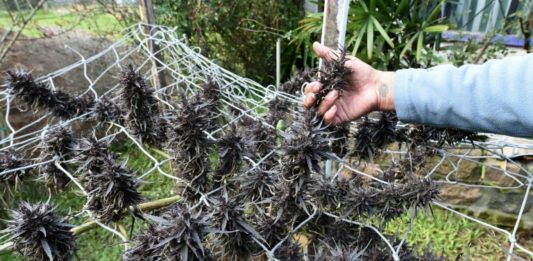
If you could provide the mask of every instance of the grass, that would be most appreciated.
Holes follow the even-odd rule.
[[[505,253],[504,251],[507,247],[507,239],[502,235],[494,232],[476,223],[461,217],[448,211],[433,207],[433,215],[430,210],[424,211],[419,211],[413,222],[413,227],[407,238],[408,245],[414,247],[414,249],[420,253],[430,248],[434,254],[444,256],[446,260],[505,260]],[[387,233],[403,235],[408,228],[410,215],[406,215],[389,223],[386,229]]]
[[[96,36],[117,37],[122,28],[118,21],[112,15],[105,13],[101,10],[97,9],[89,9],[80,11],[70,10],[54,10],[48,11],[42,10],[38,11],[34,17],[22,32],[22,35],[29,38],[34,38],[43,37],[44,34],[41,28],[49,29],[58,31],[63,30],[70,29],[86,31]],[[6,30],[12,25],[12,20],[6,11],[0,11],[0,28]]]

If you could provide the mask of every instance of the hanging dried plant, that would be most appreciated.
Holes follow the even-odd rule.
[[[53,128],[43,131],[40,144],[36,147],[41,150],[40,155],[40,160],[43,161],[56,159],[60,161],[69,160],[75,147],[76,143],[71,129],[61,126]],[[44,180],[46,184],[55,188],[62,189],[71,181],[55,164],[55,162],[51,162],[46,164],[39,166],[39,171],[40,177]],[[63,168],[67,169],[66,164],[60,163]]]
[[[5,171],[17,169],[25,166],[25,162],[24,158],[15,151],[10,149],[0,151],[0,173]],[[4,182],[9,183],[16,182],[19,180],[27,173],[26,170],[20,170],[10,173],[0,174],[0,182]]]
[[[290,223],[290,217],[282,217],[278,219],[265,214],[266,215],[258,215],[255,225],[258,229],[259,234],[263,237],[268,244],[269,247],[273,247],[285,237],[289,233]]]
[[[181,99],[182,105],[171,125],[168,136],[170,137],[169,144],[169,155],[173,158],[172,163],[173,170],[177,176],[190,182],[190,189],[186,183],[177,185],[185,187],[179,189],[188,192],[192,192],[191,196],[195,194],[195,191],[206,192],[209,188],[208,183],[209,179],[208,174],[210,172],[209,149],[213,142],[208,139],[206,132],[211,128],[212,116],[211,111],[206,108],[212,103],[209,101],[205,101],[197,95],[189,99],[184,93]]]
[[[274,252],[274,257],[279,260],[294,261],[299,261],[304,260],[303,258],[304,256],[300,245],[297,243],[287,240]]]
[[[249,202],[261,201],[261,200],[269,198],[273,195],[274,191],[274,185],[277,181],[277,172],[274,170],[267,170],[261,165],[247,171],[242,175],[235,177],[235,181],[239,183],[239,192],[241,197],[245,200]]]
[[[121,94],[121,106],[123,111],[126,112],[125,119],[128,127],[136,137],[138,137],[142,142],[152,146],[159,147],[165,142],[165,137],[159,136],[157,129],[157,121],[160,116],[160,110],[154,93],[154,89],[146,86],[145,80],[141,75],[141,74],[135,71],[133,65],[130,64],[126,70],[122,72],[122,77],[121,82],[124,87]]]
[[[354,148],[352,149],[351,154],[360,158],[365,159],[373,159],[373,156],[377,153],[377,148],[374,146],[373,139],[375,128],[375,123],[365,117],[362,122],[358,124],[358,129],[354,136],[355,142]]]
[[[218,167],[214,174],[213,181],[214,179],[214,188],[218,188],[225,178],[226,176],[230,176],[236,174],[240,169],[243,157],[246,156],[250,156],[246,149],[248,145],[243,138],[235,134],[235,127],[233,127],[231,131],[230,131],[218,141],[219,153],[219,162]]]
[[[348,124],[341,124],[343,125],[329,126],[328,128],[328,132],[329,130],[332,141],[331,139],[331,151],[337,155],[338,157],[343,158],[347,153],[349,149],[349,145],[350,125]]]
[[[147,230],[142,233],[135,236],[133,240],[133,247],[123,254],[123,260],[128,261],[136,261],[177,260],[206,261],[213,260],[210,256],[210,254],[204,245],[204,239],[211,230],[210,214],[201,211],[201,209],[191,209],[188,205],[179,203],[170,207],[158,217],[147,215],[145,216],[151,221]]]
[[[350,182],[344,179],[337,179],[329,178],[324,175],[314,175],[312,180],[306,193],[306,197],[313,202],[322,209],[327,209],[333,211],[341,205],[342,201],[347,194],[350,189],[351,189]]]
[[[290,118],[291,110],[291,103],[287,99],[282,97],[278,94],[268,103],[268,114],[266,118],[266,122],[272,126],[276,126],[279,120],[283,120],[288,121],[286,120]]]
[[[347,208],[347,213],[356,213],[359,215],[376,215],[382,220],[386,222],[393,218],[397,217],[404,213],[406,209],[413,208],[424,208],[429,206],[431,202],[437,198],[439,191],[438,184],[428,179],[418,179],[414,177],[405,184],[378,185],[380,187],[358,187],[351,189],[345,197],[343,202]]]
[[[282,172],[285,179],[292,180],[300,175],[308,175],[313,171],[319,173],[321,172],[319,164],[321,160],[329,159],[333,159],[334,155],[330,152],[329,143],[329,138],[327,135],[326,128],[318,114],[312,110],[305,112],[303,120],[293,123],[286,133],[285,141],[282,147],[283,157],[282,161],[284,168]]]
[[[124,121],[125,114],[118,105],[114,103],[106,97],[101,97],[95,104],[91,109],[91,115],[98,123],[109,122],[116,122],[120,124]]]
[[[322,101],[329,92],[333,90],[337,90],[341,96],[347,91],[350,86],[348,80],[348,78],[352,71],[350,68],[345,66],[345,64],[349,59],[346,57],[347,53],[346,49],[342,49],[338,55],[337,59],[329,60],[324,60],[322,69],[320,69],[319,74],[320,75],[318,80],[323,86],[321,90],[316,94],[316,102],[315,107],[318,107]]]
[[[35,82],[31,73],[20,71],[14,73],[8,70],[6,81],[7,89],[9,94],[14,96],[19,99],[33,110],[44,109],[50,110],[54,116],[62,118],[71,118],[84,112],[82,110],[86,109],[86,106],[90,106],[90,103],[84,95],[79,98],[74,98],[65,92],[60,90],[53,90],[44,82]],[[89,104],[84,103],[89,102]]]
[[[311,82],[316,80],[317,70],[315,69],[311,69],[307,68],[298,72],[287,81],[283,83],[280,87],[280,91],[297,96],[301,94],[301,91],[304,84],[307,83]]]
[[[95,172],[101,172],[108,163],[109,162],[105,162],[110,159],[110,156],[114,156],[116,161],[117,156],[114,154],[110,154],[109,147],[112,139],[101,139],[99,140],[95,138],[83,138],[78,140],[76,151],[77,153],[75,159],[74,157],[75,162],[79,167],[78,172],[81,172],[82,174],[86,173],[90,171]]]
[[[65,261],[71,259],[76,248],[74,236],[70,230],[73,227],[67,223],[65,218],[60,218],[53,213],[53,209],[49,205],[41,203],[35,204],[31,204],[27,202],[21,202],[18,208],[10,211],[10,217],[7,223],[7,228],[0,232],[10,234],[9,240],[14,241],[14,248],[28,260],[44,261],[53,260]]]
[[[433,141],[437,148],[441,148],[445,145],[454,146],[456,143],[470,140],[471,142],[477,138],[476,134],[472,132],[466,131],[450,128],[443,128],[421,125],[415,125],[412,127],[407,129],[400,132],[399,136],[401,135],[403,141],[409,142],[413,146],[426,146],[430,145],[429,142]]]
[[[245,125],[246,128],[245,133],[245,138],[249,141],[247,150],[252,154],[254,158],[258,160],[264,157],[273,151],[277,145],[276,139],[277,137],[277,130],[269,126],[265,126],[261,121],[252,120],[249,125]],[[272,154],[268,159],[266,159],[265,165],[271,167],[275,164],[275,158]]]
[[[214,255],[219,258],[227,258],[230,260],[249,260],[252,255],[256,250],[255,244],[249,244],[254,241],[251,237],[264,241],[264,240],[247,221],[244,212],[245,206],[234,197],[230,197],[227,190],[223,189],[219,196],[210,199],[212,218],[215,228],[222,232],[216,235],[211,244],[211,248]]]
[[[116,160],[112,155],[103,161],[105,162],[100,171],[96,172],[91,170],[82,177],[82,182],[86,191],[88,192],[88,197],[85,209],[96,213],[97,217],[104,222],[116,221],[120,219],[122,210],[131,206],[135,206],[142,201],[142,196],[137,190],[141,182],[134,177],[132,172],[126,169],[125,164],[120,165],[114,162]]]

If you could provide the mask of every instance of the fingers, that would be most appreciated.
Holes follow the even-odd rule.
[[[313,45],[313,49],[317,55],[319,57],[328,60],[334,60],[338,57],[337,56],[334,51],[334,50],[321,44],[318,42],[314,42]]]
[[[335,105],[333,105],[330,109],[326,111],[327,112],[323,114],[323,120],[328,124],[332,123],[334,119],[337,112],[337,106]]]
[[[318,82],[312,82],[306,86],[304,91],[305,95],[304,101],[304,105],[306,108],[310,108],[311,107],[315,104],[316,100],[316,93],[317,93],[321,90],[322,86],[322,84]]]
[[[306,86],[304,90],[304,94],[307,95],[309,93],[317,93],[321,90],[323,85],[319,82],[311,82]]]
[[[332,90],[327,94],[321,102],[319,108],[318,107],[318,112],[323,115],[333,106],[336,101],[338,97],[338,91],[336,90]]]
[[[306,95],[304,99],[304,105],[306,108],[310,108],[315,104],[316,100],[316,98],[315,93],[310,93]]]

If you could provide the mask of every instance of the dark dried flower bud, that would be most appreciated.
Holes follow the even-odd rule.
[[[121,123],[124,119],[124,113],[119,106],[111,101],[106,97],[101,97],[95,104],[91,111],[93,117],[98,123],[107,122],[114,122]]]
[[[31,204],[23,201],[16,210],[11,210],[10,218],[7,222],[7,228],[0,232],[4,232],[10,235],[9,240],[14,241],[14,248],[28,260],[44,261],[53,260],[65,261],[71,259],[76,248],[74,236],[71,231],[72,226],[67,223],[65,218],[60,218],[53,213],[53,209],[49,205],[41,203],[37,204]]]
[[[255,244],[249,244],[253,241],[252,236],[259,240],[265,241],[246,220],[244,213],[245,207],[238,200],[239,198],[229,197],[227,190],[222,190],[219,196],[210,199],[211,205],[212,220],[216,229],[225,233],[217,234],[211,244],[211,248],[217,258],[228,258],[231,260],[248,260],[255,250]]]
[[[337,90],[339,93],[339,95],[343,95],[347,91],[350,86],[348,79],[349,75],[353,72],[350,68],[345,66],[346,63],[349,59],[346,57],[347,53],[346,49],[342,49],[340,53],[336,59],[330,60],[325,60],[322,68],[319,73],[320,76],[318,80],[322,83],[323,86],[319,93],[316,96],[316,102],[315,107],[317,108],[328,93],[333,90]]]
[[[204,245],[204,238],[210,230],[210,215],[204,213],[200,210],[191,209],[188,205],[176,204],[168,209],[160,217],[146,216],[152,221],[147,230],[140,234],[135,236],[133,240],[133,247],[123,254],[123,260],[128,261],[151,261],[172,259],[179,260],[204,261],[213,260]]]
[[[19,168],[23,167],[25,164],[25,159],[13,150],[2,150],[0,153],[0,182],[9,182],[9,183],[18,181],[21,177],[27,173],[26,170],[21,170],[9,173],[1,174],[2,172]]]
[[[81,178],[85,189],[88,193],[88,197],[85,209],[95,212],[99,219],[105,222],[115,221],[119,220],[123,209],[136,205],[142,201],[142,196],[137,190],[140,183],[138,179],[134,177],[132,172],[126,169],[125,165],[120,165],[114,162],[115,160],[112,156],[108,156],[99,172],[90,171]]]
[[[17,72],[15,73],[8,71],[6,82],[9,94],[19,98],[24,103],[34,110],[41,109],[47,109],[51,111],[54,116],[62,118],[70,118],[79,114],[81,107],[80,100],[74,98],[65,92],[60,90],[53,90],[44,82],[35,82],[31,73],[25,72]]]
[[[302,250],[299,244],[286,240],[274,253],[274,257],[280,260],[289,261],[299,261],[303,260],[303,255]]]
[[[164,137],[158,136],[157,127],[157,121],[160,116],[160,112],[156,98],[154,93],[154,89],[147,86],[144,79],[141,74],[135,71],[133,66],[129,65],[127,70],[123,71],[121,82],[124,87],[121,94],[122,110],[126,112],[125,119],[128,127],[136,137],[138,137],[142,142],[152,146],[159,147],[165,142]]]
[[[287,99],[282,97],[278,95],[275,96],[268,104],[268,114],[266,118],[267,123],[272,124],[270,125],[276,126],[279,120],[283,120],[287,121],[290,117],[291,111],[291,103]]]
[[[317,70],[315,69],[311,69],[307,68],[298,72],[292,77],[287,81],[280,86],[280,90],[286,93],[294,95],[300,95],[302,88],[305,83],[308,83],[314,81],[317,74]]]
[[[232,128],[233,130],[229,132],[218,141],[219,151],[219,164],[213,178],[214,180],[214,188],[219,187],[223,180],[225,176],[239,172],[241,166],[242,160],[244,156],[249,156],[249,153],[245,150],[248,146],[243,138],[235,134],[235,128]]]

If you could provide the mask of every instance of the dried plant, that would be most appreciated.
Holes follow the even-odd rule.
[[[115,221],[119,220],[123,209],[136,205],[142,201],[141,194],[137,191],[140,181],[134,177],[132,171],[128,170],[124,164],[121,165],[115,162],[115,156],[109,155],[104,161],[105,163],[99,171],[90,171],[83,176],[82,181],[85,189],[88,193],[88,198],[85,207],[86,209],[95,213],[99,219],[105,222]]]
[[[342,201],[352,187],[349,181],[344,179],[332,178],[327,177],[324,175],[314,175],[312,181],[309,186],[306,192],[306,197],[320,207],[320,209],[327,209],[333,211],[341,205]]]
[[[287,81],[283,83],[280,87],[280,91],[282,91],[289,94],[296,95],[300,95],[301,93],[302,88],[305,83],[308,83],[313,81],[316,80],[317,70],[315,69],[311,69],[307,68],[298,72],[294,75]]]
[[[233,127],[226,135],[220,138],[218,142],[219,152],[219,162],[218,167],[214,174],[213,181],[214,179],[214,188],[218,188],[225,178],[226,176],[230,176],[240,171],[241,164],[244,156],[250,156],[246,149],[248,146],[246,141],[241,137],[235,134],[236,130]]]
[[[85,112],[85,110],[91,106],[91,98],[85,95],[77,98],[74,98],[65,92],[60,90],[53,90],[44,82],[36,82],[31,74],[31,73],[20,71],[14,72],[8,71],[6,81],[7,89],[9,94],[14,96],[28,106],[33,110],[43,109],[47,109],[52,112],[53,115],[60,118],[71,118]]]
[[[459,142],[468,141],[466,140],[472,141],[476,139],[477,135],[474,133],[457,129],[449,128],[443,128],[421,125],[415,125],[409,128],[401,130],[398,135],[402,141],[408,142],[412,146],[426,146],[430,145],[430,142],[435,142],[434,143],[437,148],[441,148],[445,145],[453,146]]]
[[[429,206],[431,202],[437,198],[439,191],[438,184],[428,179],[419,179],[414,177],[404,184],[377,185],[377,187],[358,187],[351,189],[345,197],[343,201],[346,207],[348,213],[356,213],[357,215],[376,216],[385,222],[402,214],[408,209],[412,207],[417,208],[424,208]]]
[[[345,64],[349,59],[346,57],[347,53],[346,49],[342,49],[338,55],[336,59],[328,60],[324,60],[322,69],[320,69],[319,74],[320,75],[318,80],[323,86],[322,88],[316,96],[316,102],[315,107],[318,107],[322,101],[329,92],[336,89],[339,93],[339,95],[343,95],[347,91],[350,86],[348,79],[349,75],[353,72],[350,68],[345,66]]]
[[[111,100],[104,96],[99,99],[91,109],[91,115],[98,123],[109,122],[113,122],[122,123],[124,119],[125,114],[118,105],[112,102]]]
[[[269,215],[264,214],[262,215],[258,215],[256,220],[254,224],[257,228],[259,233],[265,240],[272,249],[275,245],[279,242],[289,233],[290,223],[291,222],[289,217],[283,217],[279,219],[274,218]]]
[[[24,158],[15,151],[13,150],[2,150],[0,153],[0,173],[5,171],[17,169],[25,166],[26,164]],[[9,183],[16,182],[22,178],[27,172],[26,170],[20,170],[10,173],[0,174],[0,182],[4,182]]]
[[[179,186],[185,186],[184,191],[191,192],[193,196],[196,191],[205,192],[210,188],[208,185],[208,174],[210,171],[209,150],[213,142],[208,139],[206,132],[212,127],[213,117],[212,112],[207,108],[212,105],[212,101],[207,101],[203,99],[198,95],[191,98],[182,93],[182,104],[181,109],[177,114],[170,127],[168,136],[170,137],[168,148],[170,156],[173,158],[172,163],[173,170],[177,176],[190,182],[190,184],[179,184]]]
[[[104,222],[116,221],[120,218],[122,209],[134,206],[142,201],[142,197],[137,190],[141,182],[134,176],[132,171],[127,168],[125,163],[121,164],[117,162],[118,155],[109,151],[110,139],[97,140],[93,138],[87,139],[81,139],[77,148],[78,154],[75,160],[79,167],[80,179],[84,187],[88,194],[88,199],[84,208],[97,214],[97,217]]]
[[[223,232],[215,235],[214,239],[210,242],[213,255],[219,258],[227,258],[230,260],[248,260],[254,252],[256,247],[255,244],[249,244],[254,241],[251,237],[265,241],[255,230],[247,220],[244,213],[245,207],[236,197],[230,197],[228,191],[223,189],[219,196],[210,199],[212,221],[216,229]]]
[[[160,115],[160,110],[154,93],[154,89],[146,86],[145,80],[141,75],[141,74],[135,71],[133,66],[129,65],[127,70],[123,71],[121,82],[124,87],[121,94],[121,109],[126,112],[125,119],[127,123],[127,127],[131,130],[134,135],[139,138],[142,142],[152,146],[159,147],[165,142],[165,137],[158,135],[157,127],[157,122]]]
[[[71,129],[60,126],[59,127],[48,129],[43,132],[40,144],[36,147],[41,150],[40,155],[40,159],[42,161],[55,159],[61,161],[69,160],[76,145],[75,139]],[[51,162],[46,164],[39,166],[40,177],[49,185],[55,188],[63,189],[71,181],[64,173],[64,172],[57,167],[54,162]],[[60,163],[63,168],[67,168],[65,164]]]
[[[362,122],[358,123],[357,131],[354,136],[355,142],[353,149],[350,153],[353,155],[363,159],[373,159],[373,157],[377,152],[377,148],[374,146],[373,139],[375,128],[375,123],[365,117]]]
[[[10,211],[10,217],[7,223],[7,228],[0,232],[9,234],[9,240],[14,241],[14,248],[28,260],[44,261],[53,260],[71,260],[74,252],[76,248],[74,236],[70,230],[73,227],[67,223],[65,218],[60,218],[53,213],[53,209],[49,205],[41,203],[35,204],[31,204],[27,202],[21,202],[18,208]]]
[[[177,260],[188,260],[195,261],[212,260],[208,251],[204,245],[204,239],[208,233],[212,230],[210,224],[210,215],[197,209],[191,209],[187,204],[176,204],[168,209],[159,217],[147,216],[151,221],[146,231],[134,237],[133,242],[133,247],[123,254],[123,260],[128,261],[136,261]]]
[[[278,94],[268,103],[268,114],[266,118],[266,122],[274,126],[276,126],[279,120],[285,120],[285,121],[290,118],[291,114],[291,104],[287,99],[282,97]]]
[[[266,156],[272,152],[276,148],[277,144],[276,139],[278,134],[276,129],[270,127],[265,125],[260,121],[252,120],[248,125],[244,125],[245,129],[245,138],[249,141],[247,150],[251,153],[256,160],[258,160]],[[265,165],[272,167],[275,163],[275,158],[272,154],[268,159],[266,159]]]
[[[342,124],[341,125],[331,126],[328,127],[328,131],[330,131],[331,141],[331,148],[332,152],[336,154],[338,157],[342,158],[348,153],[349,147],[350,124]]]
[[[274,257],[278,259],[278,260],[295,261],[299,261],[303,260],[304,255],[303,255],[301,247],[298,243],[287,240],[274,252]]]
[[[316,112],[310,110],[305,112],[304,116],[300,121],[294,122],[286,133],[285,141],[282,147],[283,157],[282,163],[285,168],[282,172],[285,178],[291,180],[296,176],[304,174],[308,175],[313,171],[319,173],[321,172],[319,164],[321,160],[329,159],[333,159],[334,155],[330,152],[329,143],[329,138],[327,134],[326,129],[322,120]]]
[[[269,198],[273,195],[274,191],[274,186],[278,178],[278,174],[275,169],[268,170],[262,165],[260,165],[249,169],[242,174],[236,176],[229,182],[236,184],[238,188],[236,196],[241,197],[248,202],[252,202],[261,201]]]

